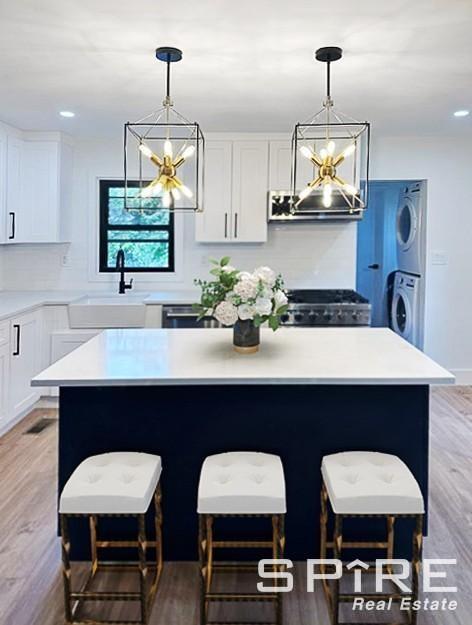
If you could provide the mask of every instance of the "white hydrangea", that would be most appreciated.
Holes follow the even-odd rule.
[[[244,301],[255,298],[257,294],[257,283],[249,273],[249,277],[245,277],[237,282],[234,287],[234,293],[240,297]]]
[[[238,314],[240,319],[242,320],[246,320],[253,319],[255,314],[255,308],[252,306],[248,304],[241,304],[238,308]]]
[[[236,294],[233,292],[235,291],[228,291],[225,297],[226,301],[231,302],[229,303],[235,304],[235,300]]]
[[[286,305],[288,303],[288,299],[285,293],[281,290],[277,290],[274,294],[274,306],[276,311],[282,306]]]
[[[268,298],[258,297],[255,302],[255,308],[256,312],[260,315],[270,315],[272,311],[272,301]]]
[[[226,265],[221,268],[221,270],[224,272],[230,273],[235,271],[236,270],[233,266],[229,265]]]
[[[270,287],[274,286],[276,279],[276,275],[273,270],[266,266],[262,266],[254,269],[254,276],[261,280],[262,282]]]
[[[238,319],[238,308],[231,303],[227,301],[221,301],[216,307],[214,311],[214,317],[222,324],[226,326],[230,326],[234,324]]]

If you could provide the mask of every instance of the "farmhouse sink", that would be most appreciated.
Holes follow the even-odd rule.
[[[116,295],[106,296],[100,295],[83,297],[69,304],[69,322],[71,328],[134,328],[145,327],[146,307],[144,303],[147,293]]]

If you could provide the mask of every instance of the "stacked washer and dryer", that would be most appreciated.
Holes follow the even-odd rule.
[[[397,269],[394,277],[393,292],[391,303],[391,323],[393,330],[418,348],[423,349],[424,288],[425,259],[426,255],[426,182],[414,182],[405,186],[400,195],[396,218]]]

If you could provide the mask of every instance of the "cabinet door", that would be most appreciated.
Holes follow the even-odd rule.
[[[6,243],[13,243],[21,241],[21,231],[25,226],[21,216],[22,198],[22,189],[21,168],[23,152],[23,142],[19,139],[15,137],[9,136],[7,142],[6,190]]]
[[[6,196],[6,178],[7,174],[6,165],[6,160],[7,140],[6,135],[0,128],[0,243],[6,242],[7,232]]]
[[[234,242],[265,242],[267,238],[268,169],[268,141],[234,141],[233,146],[233,196],[231,230],[231,237]]]
[[[270,148],[269,185],[271,191],[291,191],[292,179],[291,181],[292,159],[291,141],[286,141],[270,141]],[[298,187],[297,192],[313,179],[314,175],[313,167],[309,160],[300,155],[297,159],[297,167],[300,171],[297,175]]]
[[[4,322],[0,322],[0,433],[8,417],[8,407],[9,387],[10,343],[10,326],[8,321]]]
[[[18,238],[26,242],[56,242],[58,238],[59,226],[58,222],[59,214],[58,206],[59,200],[59,143],[52,141],[25,141],[23,150],[22,177],[24,182],[23,193],[19,225]]]
[[[232,167],[232,141],[207,141],[205,148],[205,178],[203,212],[196,214],[196,241],[201,242],[226,242],[231,240],[231,195],[232,185],[231,181]]]
[[[40,311],[26,314],[12,320],[10,328],[10,345],[11,349],[10,364],[10,414],[12,418],[30,407],[35,402],[39,395],[38,390],[31,387],[31,379],[37,374],[39,367],[40,343]]]

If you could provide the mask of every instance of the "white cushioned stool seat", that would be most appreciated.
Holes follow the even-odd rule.
[[[420,514],[424,512],[424,503],[421,491],[416,480],[406,464],[394,455],[375,452],[342,452],[323,457],[321,470],[333,510],[338,514]]]
[[[283,468],[280,457],[270,454],[254,452],[228,452],[207,457],[203,463],[200,478],[198,494],[198,513],[203,514],[284,514],[286,510],[285,483]]]
[[[60,498],[59,512],[66,514],[139,514],[146,513],[158,483],[162,468],[160,456],[150,454],[133,452],[114,452],[89,457],[77,467],[65,485]]]

